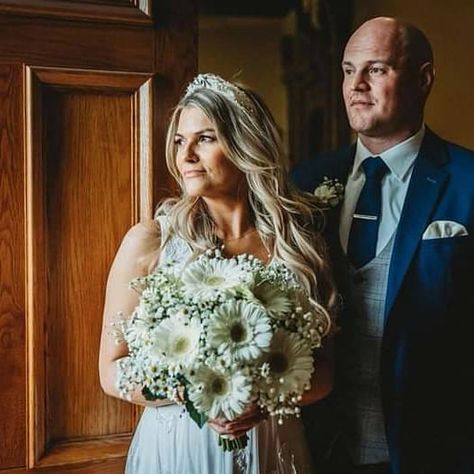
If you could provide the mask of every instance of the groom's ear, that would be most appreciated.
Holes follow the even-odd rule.
[[[425,99],[427,98],[431,90],[435,77],[435,70],[432,62],[426,62],[420,66],[419,73],[419,85]]]

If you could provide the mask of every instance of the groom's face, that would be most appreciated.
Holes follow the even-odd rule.
[[[402,132],[407,128],[411,128],[420,116],[419,104],[420,88],[417,76],[407,65],[407,56],[399,29],[391,23],[374,21],[369,21],[358,29],[349,40],[345,50],[342,65],[344,77],[343,86],[343,94],[350,127],[360,135],[370,137],[388,137]]]

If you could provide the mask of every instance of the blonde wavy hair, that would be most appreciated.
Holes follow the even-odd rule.
[[[167,133],[166,158],[169,171],[180,185],[181,193],[179,197],[165,200],[158,208],[157,214],[167,214],[169,224],[169,237],[176,235],[188,242],[197,254],[217,245],[216,228],[203,199],[187,195],[182,178],[177,167],[175,137],[181,112],[188,107],[194,107],[202,111],[214,125],[217,138],[226,156],[246,177],[248,188],[248,199],[251,217],[264,245],[273,255],[274,259],[283,262],[298,275],[309,294],[313,296],[324,312],[331,311],[335,301],[335,293],[325,245],[321,236],[322,214],[312,196],[302,193],[290,184],[284,164],[284,154],[278,129],[270,111],[256,93],[243,86],[231,83],[246,93],[255,110],[248,111],[218,91],[204,87],[186,93],[173,111]]]

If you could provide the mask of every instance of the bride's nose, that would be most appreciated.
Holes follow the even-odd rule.
[[[189,141],[185,146],[184,150],[183,151],[184,156],[183,157],[185,161],[191,162],[195,162],[199,160],[199,156],[196,152],[196,146],[195,142],[191,141]]]

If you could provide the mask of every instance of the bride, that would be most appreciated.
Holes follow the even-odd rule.
[[[100,352],[100,377],[103,390],[111,396],[120,397],[116,387],[117,361],[127,355],[126,344],[116,344],[110,325],[118,313],[131,314],[138,301],[138,294],[127,285],[133,278],[151,273],[156,266],[171,262],[181,268],[189,261],[207,249],[220,246],[225,256],[250,253],[268,265],[273,261],[282,262],[296,273],[307,290],[329,315],[334,301],[334,293],[323,242],[318,229],[319,212],[311,197],[300,194],[288,184],[283,164],[283,153],[276,125],[267,107],[255,93],[248,89],[211,74],[198,76],[191,82],[172,115],[168,131],[166,156],[168,168],[181,188],[181,196],[166,200],[158,209],[155,220],[133,226],[125,236],[114,260],[108,278]],[[146,407],[136,430],[127,458],[126,474],[162,474],[306,473],[311,471],[310,452],[305,440],[301,419],[288,417],[281,426],[272,418],[267,418],[252,404],[238,420],[212,419],[200,430],[182,406],[165,401],[148,402],[138,390],[130,401]],[[309,390],[304,394],[301,404],[305,406],[325,397],[332,388],[331,345],[326,343],[318,355],[318,365]],[[218,446],[216,433],[237,437],[247,432],[250,440],[245,448],[232,453],[225,452]]]

